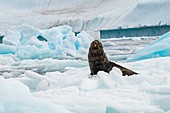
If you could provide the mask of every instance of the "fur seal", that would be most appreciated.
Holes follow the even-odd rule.
[[[128,75],[129,76],[135,74],[139,74],[135,72],[122,66],[108,60],[108,59],[103,49],[103,46],[101,42],[97,40],[94,40],[91,44],[89,48],[88,57],[89,66],[91,71],[90,75],[97,75],[98,71],[104,71],[108,73],[111,71],[113,67],[115,67],[119,68],[122,72],[122,76]]]

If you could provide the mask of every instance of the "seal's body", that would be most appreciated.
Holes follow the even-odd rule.
[[[114,66],[118,68],[122,71],[122,75],[124,76],[126,75],[131,76],[129,75],[137,74],[137,73],[124,67],[112,62],[108,60],[106,55],[103,49],[103,46],[101,42],[97,40],[94,40],[91,44],[89,49],[88,58],[89,65],[91,72],[90,74],[92,75],[96,75],[98,72],[99,71],[104,71],[108,73],[111,71]]]

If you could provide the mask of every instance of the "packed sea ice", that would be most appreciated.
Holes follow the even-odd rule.
[[[170,57],[163,57],[138,61],[125,63],[117,62],[119,64],[140,73],[138,75],[130,76],[121,76],[122,74],[120,70],[114,67],[109,74],[101,71],[93,77],[89,78],[90,71],[87,60],[76,59],[77,55],[83,55],[87,54],[89,45],[93,39],[87,33],[83,32],[76,36],[74,34],[69,26],[62,26],[46,30],[42,30],[29,26],[20,26],[8,31],[3,39],[3,43],[0,44],[1,48],[0,61],[0,87],[0,113],[74,113],[170,113],[170,78],[169,74],[170,66]],[[152,45],[161,43],[161,38]],[[74,59],[65,59],[66,56],[70,56]],[[56,57],[60,55],[62,56],[60,58]],[[106,47],[110,43],[106,43]],[[37,37],[41,38],[42,42]],[[159,46],[162,47],[162,44]]]
[[[84,31],[83,31],[76,36],[75,37],[75,33],[72,32],[72,28],[68,26],[62,26],[51,28],[52,29],[42,30],[27,25],[23,25],[21,26],[12,28],[11,30],[8,30],[4,37],[2,41],[2,44],[0,44],[0,53],[3,54],[13,54],[19,58],[20,59],[38,59],[49,58],[53,57],[53,58],[61,56],[64,57],[77,57],[82,55],[82,53],[86,54],[87,52],[86,50],[93,39],[93,38]],[[41,37],[41,39],[38,38]]]
[[[121,71],[115,68],[108,74],[104,72],[99,72],[98,75],[92,78],[88,78],[89,74],[89,68],[85,61],[83,61],[85,66],[83,67],[74,67],[79,64],[79,61],[75,62],[69,62],[75,65],[71,67],[67,66],[65,67],[66,71],[62,72],[59,71],[47,72],[44,74],[39,74],[34,71],[34,65],[30,65],[31,70],[26,70],[21,74],[17,77],[9,76],[13,72],[7,72],[2,75],[4,77],[0,77],[0,109],[1,113],[11,113],[15,112],[20,113],[47,113],[45,112],[54,113],[128,113],[137,113],[141,112],[146,113],[170,113],[170,102],[169,104],[170,96],[170,79],[169,74],[170,66],[164,66],[170,63],[169,57],[165,58],[159,58],[141,61],[130,63],[121,63],[121,65],[125,66],[138,72],[138,75],[130,76],[121,76]],[[69,64],[67,60],[62,60],[62,62],[56,59],[56,64]],[[36,62],[31,60],[27,61],[23,61],[21,65],[26,66],[26,64],[30,62],[30,64],[34,62],[36,65]],[[55,60],[51,59],[48,59],[47,65],[52,64]],[[2,67],[10,69],[9,65],[0,65]],[[41,66],[41,63],[38,64]],[[8,77],[5,79],[3,78]]]

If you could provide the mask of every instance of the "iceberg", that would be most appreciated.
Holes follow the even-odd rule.
[[[141,50],[139,50],[136,54],[132,55],[132,57],[128,60],[131,61],[136,61],[152,58],[163,57],[170,56],[170,44],[169,46],[170,40],[170,32],[167,33],[163,35],[158,39]]]
[[[86,54],[88,52],[86,51],[90,44],[93,40],[93,38],[84,31],[83,31],[79,34],[76,37],[74,32],[72,32],[72,28],[69,26],[63,25],[65,26],[54,27],[50,29],[41,30],[32,26],[24,25],[16,27],[15,27],[7,31],[2,41],[2,44],[0,44],[0,54],[13,54],[18,57],[16,58],[23,59],[35,59],[52,58],[60,56],[62,56],[77,57],[82,54]]]
[[[30,91],[27,86],[18,81],[8,80],[7,78],[7,80],[2,77],[0,77],[0,85],[4,86],[0,88],[0,112],[3,113],[15,113],[13,112],[20,113],[48,113],[46,112],[55,113],[72,113],[67,110],[67,109],[62,106],[56,105],[51,102],[47,101],[45,101],[42,99],[38,99],[31,95]]]

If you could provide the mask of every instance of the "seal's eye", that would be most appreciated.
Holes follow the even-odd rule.
[[[103,48],[102,44],[100,42],[98,45],[98,48]]]

